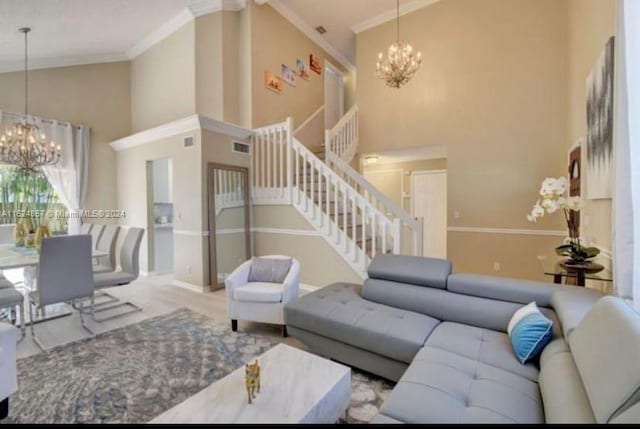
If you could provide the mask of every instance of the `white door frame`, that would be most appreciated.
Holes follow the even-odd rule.
[[[436,170],[426,170],[412,171],[410,177],[410,188],[411,210],[411,217],[416,218],[415,210],[414,197],[414,180],[415,176],[422,175],[446,174],[448,178],[448,169],[440,169]],[[445,233],[448,238],[448,218],[449,217],[445,216]],[[423,218],[423,235],[425,231],[425,223]],[[448,199],[448,188],[447,191],[446,189]],[[424,245],[423,247],[423,253],[424,251]],[[445,250],[448,252],[448,249]],[[446,247],[446,240],[445,245]]]
[[[328,60],[324,58],[324,67],[325,77],[323,77],[323,99],[324,97],[324,86],[326,82],[326,73],[331,73],[337,76],[339,84],[338,104],[338,119],[342,118],[344,114],[344,77],[342,72]],[[325,124],[327,121],[326,115],[328,110],[325,104]]]

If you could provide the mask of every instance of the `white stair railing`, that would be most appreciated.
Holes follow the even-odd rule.
[[[263,204],[291,204],[291,180],[292,176],[290,143],[293,137],[293,120],[289,117],[286,121],[254,130],[254,141],[252,155],[251,181],[252,185],[252,198],[254,203]]]
[[[364,276],[371,258],[380,253],[400,253],[402,246],[402,233],[400,219],[391,219],[378,209],[334,171],[301,143],[293,137],[292,119],[284,122],[255,130],[254,142],[252,178],[252,198],[254,204],[292,204],[322,235],[329,244],[336,249],[355,270]]]
[[[332,129],[325,131],[325,149],[327,153],[332,153],[347,163],[350,163],[357,153],[358,141],[359,109],[355,104],[335,125]]]
[[[245,185],[243,182],[243,176],[234,171],[219,169],[214,170],[215,177],[214,180],[214,204],[216,217],[225,209],[243,207],[245,203],[244,193]]]
[[[423,256],[423,218],[412,218],[405,210],[383,194],[359,173],[334,153],[328,151],[326,154],[326,162],[333,170],[375,208],[381,212],[390,220],[398,220],[401,224],[401,232],[408,234],[407,240],[402,241],[409,242],[410,252],[414,255]]]

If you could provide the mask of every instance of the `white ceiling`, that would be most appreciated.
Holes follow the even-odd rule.
[[[0,72],[14,71],[23,69],[24,46],[23,35],[17,31],[21,27],[31,27],[33,31],[29,35],[29,61],[30,69],[125,60],[134,56],[184,23],[189,14],[207,13],[207,7],[218,4],[232,8],[245,4],[243,0],[0,0]],[[395,0],[255,0],[259,4],[268,2],[288,19],[324,47],[345,66],[352,69],[355,62],[355,33],[395,18]],[[400,0],[400,13],[405,14],[439,0]],[[322,36],[312,29],[319,25],[324,26],[328,31]]]
[[[351,63],[355,65],[355,33],[359,32],[380,24],[396,17],[396,0],[270,0],[270,3],[280,3],[296,15],[309,26],[313,28],[322,25],[327,31],[322,37],[346,57]],[[436,2],[438,0],[400,0],[400,11],[401,15],[408,13]]]
[[[109,60],[125,59],[125,52],[164,23],[171,19],[192,3],[194,0],[0,0],[0,70],[4,71],[21,69],[24,55],[23,35],[17,31],[21,27],[31,27],[32,31],[29,35],[29,56],[35,69],[39,63],[46,64],[58,62],[63,63],[65,59],[88,63]]]

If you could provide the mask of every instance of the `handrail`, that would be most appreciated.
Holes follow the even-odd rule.
[[[330,216],[335,215],[334,221],[337,227],[334,234],[328,221],[326,227],[328,234],[333,235],[337,245],[341,241],[345,246],[344,250],[355,254],[355,248],[350,249],[346,240],[341,240],[340,236],[351,238],[354,243],[360,240],[362,252],[372,257],[376,255],[379,243],[381,251],[386,253],[391,243],[393,253],[400,253],[402,236],[400,228],[400,222],[391,219],[372,204],[360,193],[294,137],[291,142],[291,146],[294,157],[294,169],[300,173],[294,176],[293,186],[297,192],[293,198],[293,203],[303,205],[305,210],[312,210],[312,218],[317,218],[315,211],[316,206],[320,211],[319,215],[324,215],[327,220]],[[312,198],[317,195],[318,199],[310,209],[308,199],[302,198],[310,191]],[[365,270],[369,258],[360,258],[361,269]],[[371,245],[367,246],[367,240],[371,240]],[[351,237],[346,231],[351,230]],[[338,214],[341,215],[342,226]],[[341,228],[342,235],[337,231]],[[299,168],[302,159],[302,169]],[[358,225],[362,226],[358,232]]]
[[[359,111],[359,109],[357,105],[353,105],[338,121],[331,130],[336,130],[344,127],[346,124],[351,118],[354,115]]]
[[[313,119],[322,112],[324,111],[325,107],[324,105],[321,105],[318,109],[302,122],[293,132],[294,136],[299,133],[299,131],[306,127]]]
[[[412,218],[405,210],[383,194],[364,177],[339,157],[331,152],[327,152],[326,159],[328,164],[361,195],[363,195],[370,203],[383,212],[385,216],[398,219],[410,229],[414,247],[414,253],[421,256],[423,253],[423,222],[421,218]]]
[[[332,129],[325,131],[325,151],[334,153],[344,161],[348,163],[354,158],[357,151],[358,141],[359,109],[357,105],[353,105],[335,125]]]
[[[286,121],[254,130],[251,177],[253,202],[260,204],[286,204],[295,206],[305,217],[321,231],[324,238],[359,272],[364,275],[370,259],[380,252],[400,253],[403,236],[400,218],[391,219],[373,204],[361,193],[293,136],[293,124],[290,118]]]

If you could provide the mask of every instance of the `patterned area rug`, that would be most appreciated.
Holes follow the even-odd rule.
[[[280,339],[246,332],[232,332],[229,326],[217,323],[201,314],[184,309],[101,334],[96,337],[56,348],[18,361],[19,392],[11,397],[10,416],[1,423],[139,423],[146,422],[201,390],[275,345]],[[362,423],[370,421],[392,388],[392,383],[352,370],[352,402],[347,414],[347,423]]]

